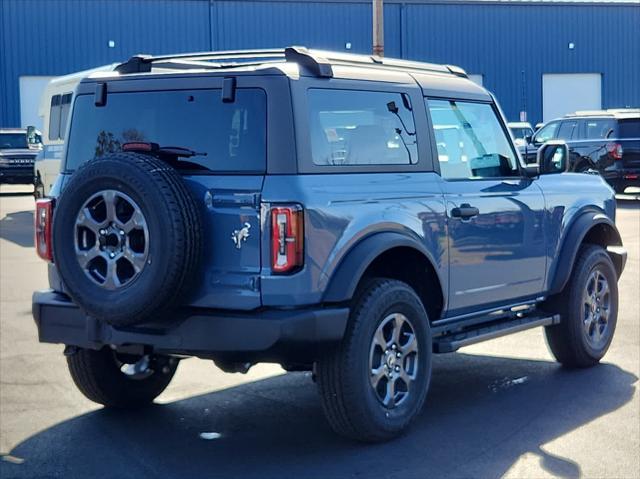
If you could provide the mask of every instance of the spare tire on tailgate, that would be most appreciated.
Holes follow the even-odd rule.
[[[54,261],[68,293],[76,303],[90,316],[113,325],[121,326],[166,320],[183,300],[196,273],[201,250],[201,218],[195,203],[178,172],[165,162],[150,155],[131,153],[117,153],[87,162],[75,172],[56,203],[53,230]]]

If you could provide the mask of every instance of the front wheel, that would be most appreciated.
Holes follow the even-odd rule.
[[[545,331],[547,342],[555,358],[564,365],[570,367],[588,367],[597,364],[605,354],[612,341],[617,321],[618,303],[617,275],[610,257],[602,247],[594,245],[584,245],[579,252],[570,279],[562,293],[551,300],[553,311],[561,314],[561,324],[546,327]]]
[[[170,357],[152,355],[136,356],[117,353],[108,347],[104,347],[100,350],[82,349],[67,357],[68,366],[73,380],[80,391],[90,400],[108,407],[121,408],[135,408],[144,406],[152,402],[169,384],[177,368],[178,360]]]
[[[361,289],[353,306],[350,321],[341,344],[321,358],[317,365],[317,379],[323,408],[330,425],[337,433],[352,439],[368,442],[376,442],[390,439],[400,434],[421,410],[428,390],[431,374],[432,341],[428,318],[420,299],[408,285],[399,281],[387,279],[374,279]]]

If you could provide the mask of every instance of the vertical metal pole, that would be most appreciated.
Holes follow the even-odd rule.
[[[383,0],[373,0],[373,47],[372,51],[373,55],[380,56],[380,57],[384,56],[384,45],[383,4]]]

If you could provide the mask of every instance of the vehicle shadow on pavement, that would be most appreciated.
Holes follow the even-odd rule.
[[[581,466],[568,457],[559,457],[545,451],[545,444],[624,405],[632,398],[638,378],[614,365],[604,364],[586,370],[568,371],[552,362],[458,354],[436,357],[431,389],[423,413],[405,436],[386,444],[364,445],[350,442],[333,434],[324,420],[315,388],[308,373],[292,373],[133,412],[100,410],[62,422],[27,439],[12,450],[10,455],[25,460],[22,464],[0,463],[1,477],[159,477],[176,478],[223,477],[324,478],[347,477],[501,477],[524,453],[539,456],[539,466],[554,476],[573,478],[581,476]],[[204,432],[221,434],[215,440],[204,440],[199,435]]]
[[[0,219],[0,238],[14,243],[23,247],[34,247],[34,215],[33,211],[21,211],[7,214]]]

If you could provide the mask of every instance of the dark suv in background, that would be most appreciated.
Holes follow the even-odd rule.
[[[4,183],[9,184],[33,184],[34,180],[33,168],[35,159],[42,151],[42,142],[40,133],[32,127],[27,128],[6,128],[0,129],[0,184]]]
[[[612,109],[614,110],[577,112],[548,123],[534,134],[527,145],[520,147],[520,151],[528,163],[536,162],[536,152],[541,145],[550,140],[564,140],[570,148],[570,170],[578,172],[596,171],[601,174],[617,193],[622,193],[629,186],[640,187],[640,109]]]

